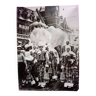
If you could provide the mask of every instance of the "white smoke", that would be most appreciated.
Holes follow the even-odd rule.
[[[48,45],[51,41],[51,33],[45,29],[43,28],[34,28],[34,29],[31,34],[30,36],[31,40],[31,42],[38,46],[40,42],[42,42],[44,46],[47,42]]]
[[[52,38],[51,40],[51,44],[53,47],[58,46],[58,45],[63,46],[68,39],[68,34],[60,29],[59,28],[55,28],[52,26],[51,25],[48,29],[48,30],[51,34]]]
[[[30,38],[32,43],[34,43],[37,47],[41,41],[42,42],[44,46],[46,43],[51,47],[49,48],[53,48],[59,45],[62,46],[63,46],[68,39],[68,34],[60,29],[58,28],[56,28],[52,26],[48,27],[48,29],[40,28],[34,28],[34,29],[31,33]],[[42,25],[44,25],[43,23]],[[36,23],[37,25],[37,22]]]

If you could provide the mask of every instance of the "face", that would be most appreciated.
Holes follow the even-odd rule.
[[[67,41],[66,43],[68,46],[69,42],[69,41]]]
[[[42,50],[43,50],[43,46],[40,46],[39,49]]]
[[[17,54],[19,55],[20,54],[20,50],[17,50]]]

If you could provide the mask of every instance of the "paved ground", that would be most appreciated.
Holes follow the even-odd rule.
[[[21,88],[20,89],[20,90],[24,90],[37,91],[77,91],[78,89],[78,84],[74,84],[76,85],[72,88],[64,88],[64,82],[56,81],[55,82],[51,82],[47,84],[44,88],[42,88],[36,85],[33,86],[27,85]]]

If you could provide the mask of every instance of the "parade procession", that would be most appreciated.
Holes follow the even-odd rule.
[[[68,26],[66,18],[62,19],[61,17],[57,16],[59,14],[55,14],[56,12],[58,13],[57,8],[60,8],[57,6],[48,6],[44,8],[45,15],[43,18],[43,12],[41,7],[39,11],[37,8],[34,12],[26,8],[18,7],[17,10],[17,19],[18,17],[17,24],[17,47],[18,75],[19,90],[39,90],[60,91],[68,90],[77,91],[79,88],[79,53],[78,30],[73,30]],[[61,23],[57,24],[58,22],[57,17],[62,21]],[[47,18],[51,17],[53,21],[52,22]],[[53,14],[50,16],[47,14],[49,13],[51,14],[52,12],[53,10]],[[20,26],[22,25],[26,26],[24,27]],[[33,16],[32,14],[34,13],[35,15]],[[26,12],[28,12],[27,16],[26,13]],[[49,8],[53,8],[52,10]],[[26,17],[24,20],[24,16]],[[55,19],[56,17],[56,21]]]

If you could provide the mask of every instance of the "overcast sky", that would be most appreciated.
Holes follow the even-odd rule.
[[[79,14],[78,10],[78,6],[76,5],[68,5],[64,6],[60,6],[59,8],[60,12],[59,13],[61,17],[62,15],[64,19],[66,16],[67,23],[69,27],[74,29],[78,28],[79,30],[79,19],[78,12]],[[41,6],[37,6],[37,7],[26,7],[35,11],[36,9],[36,8],[40,9]],[[43,7],[44,7],[44,6],[43,5]]]
[[[60,6],[60,16],[63,16],[65,18],[66,17],[67,22],[69,26],[69,27],[74,28],[79,28],[79,19],[78,15],[79,17],[78,12],[78,6],[74,5],[75,6]]]

